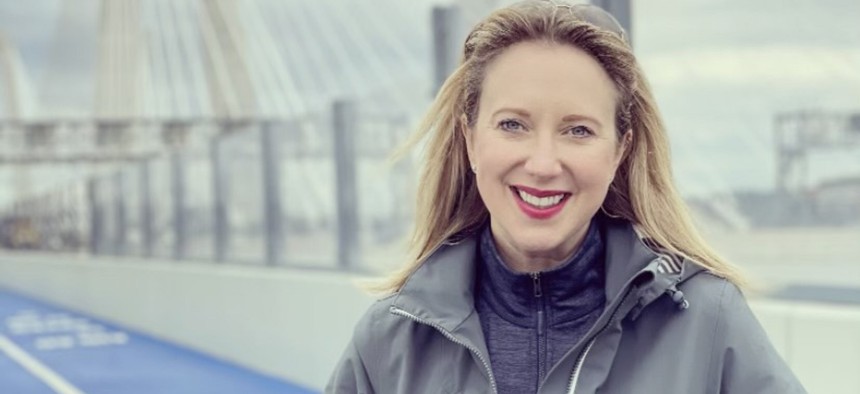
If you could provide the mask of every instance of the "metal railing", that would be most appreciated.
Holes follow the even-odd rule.
[[[161,152],[95,166],[88,178],[20,199],[0,213],[0,236],[6,248],[82,252],[94,254],[181,260],[204,260],[266,265],[357,270],[372,270],[389,248],[398,248],[410,225],[414,200],[411,196],[414,176],[410,160],[392,164],[388,156],[410,131],[406,115],[374,114],[354,101],[344,100],[334,102],[329,110],[293,119],[204,120],[157,122],[149,126],[160,131],[169,147]],[[100,138],[111,138],[100,132]]]

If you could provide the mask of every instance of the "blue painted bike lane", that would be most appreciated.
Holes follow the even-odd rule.
[[[4,394],[80,393],[89,394],[148,394],[153,393],[200,394],[308,394],[314,391],[184,348],[89,317],[31,299],[0,289],[0,392]]]
[[[2,351],[0,351],[0,393],[7,394],[55,394],[55,391],[38,378],[33,375],[14,360],[9,357]]]

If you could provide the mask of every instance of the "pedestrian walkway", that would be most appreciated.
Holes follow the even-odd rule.
[[[140,393],[223,394],[305,394],[313,391],[168,343],[80,314],[50,305],[0,289],[0,394],[135,394]]]

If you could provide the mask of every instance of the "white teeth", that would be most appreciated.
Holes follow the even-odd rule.
[[[563,198],[565,194],[554,195],[556,196],[541,197],[537,197],[527,193],[519,189],[517,189],[518,194],[522,200],[535,207],[544,209],[558,204]]]

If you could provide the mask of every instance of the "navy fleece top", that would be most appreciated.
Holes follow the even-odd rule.
[[[476,308],[479,315],[499,393],[534,393],[547,373],[564,354],[580,341],[602,313],[605,303],[604,278],[604,246],[597,224],[593,221],[579,249],[571,259],[553,270],[536,273],[517,273],[508,268],[499,255],[488,226],[482,234],[479,249],[479,266],[476,287]]]

